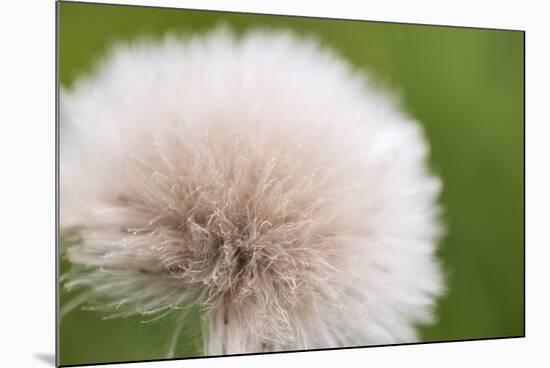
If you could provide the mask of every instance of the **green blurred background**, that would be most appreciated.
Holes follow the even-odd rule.
[[[424,125],[432,149],[431,162],[434,171],[444,179],[444,190],[441,198],[449,234],[441,243],[440,254],[445,264],[449,293],[439,302],[436,325],[420,328],[422,341],[437,341],[516,336],[524,336],[524,89],[524,33],[520,32],[365,22],[138,7],[85,4],[61,2],[59,6],[60,48],[60,83],[69,88],[77,77],[91,71],[96,60],[103,56],[113,42],[135,39],[140,36],[160,37],[168,30],[185,34],[205,32],[222,22],[239,31],[257,27],[283,28],[317,37],[326,45],[336,50],[358,68],[372,73],[379,82],[401,93],[407,111]],[[64,317],[61,324],[61,365],[100,362],[157,359],[164,358],[173,333],[174,315],[158,321],[145,323],[139,318],[103,320],[104,314],[76,309]],[[200,355],[201,340],[197,336],[199,313],[193,310],[177,345],[176,358]],[[61,300],[62,306],[77,295],[62,291]],[[69,268],[63,259],[62,272]]]

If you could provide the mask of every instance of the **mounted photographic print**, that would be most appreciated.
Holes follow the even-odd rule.
[[[524,32],[518,31],[132,6],[63,2],[57,2],[58,44],[58,317],[57,362],[61,366],[376,346],[524,336]]]

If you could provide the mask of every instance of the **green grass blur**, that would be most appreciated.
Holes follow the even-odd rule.
[[[135,39],[140,36],[161,37],[165,32],[200,33],[223,23],[239,31],[257,27],[282,28],[314,36],[349,60],[358,68],[372,73],[379,82],[400,93],[408,112],[423,124],[432,148],[431,161],[433,169],[445,181],[441,201],[444,207],[448,234],[441,244],[440,251],[448,278],[448,294],[439,302],[436,325],[421,328],[422,341],[439,341],[524,335],[524,126],[523,122],[524,34],[519,32],[273,16],[70,3],[60,3],[60,82],[69,88],[77,77],[91,71],[96,60],[103,56],[113,42]],[[141,318],[103,320],[101,313],[76,310],[64,317],[61,326],[61,364],[74,364],[163,358],[173,333],[174,316],[144,324]],[[176,349],[177,358],[199,355],[201,341],[197,337],[199,313],[193,310]],[[64,291],[61,296],[62,305],[75,296]],[[61,269],[66,270],[68,264],[64,261]]]

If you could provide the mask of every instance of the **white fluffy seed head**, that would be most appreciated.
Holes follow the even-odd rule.
[[[71,274],[68,287],[83,286],[108,299],[120,314],[153,313],[194,302],[203,306],[205,316],[205,354],[218,354],[303,349],[416,341],[415,324],[429,322],[433,303],[442,292],[442,276],[434,253],[440,233],[436,200],[441,183],[426,168],[427,146],[418,125],[399,111],[394,102],[336,56],[314,43],[287,33],[251,32],[239,38],[222,29],[205,36],[186,39],[170,36],[159,42],[141,42],[115,48],[94,74],[61,95],[61,228],[74,230],[79,243],[69,249],[69,260],[87,270]]]

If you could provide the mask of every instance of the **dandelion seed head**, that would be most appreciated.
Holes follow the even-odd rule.
[[[433,253],[441,233],[436,202],[441,182],[426,169],[428,148],[419,125],[400,111],[397,103],[339,57],[315,43],[289,33],[255,31],[238,38],[224,28],[201,37],[167,37],[160,41],[139,42],[115,48],[92,75],[81,80],[61,95],[61,226],[65,229],[75,228],[78,244],[69,247],[68,258],[83,271],[73,273],[66,283],[67,287],[85,287],[111,300],[103,306],[117,315],[162,313],[193,302],[202,305],[205,316],[205,353],[214,354],[303,349],[416,341],[415,324],[430,321],[434,302],[443,291],[440,267]]]

